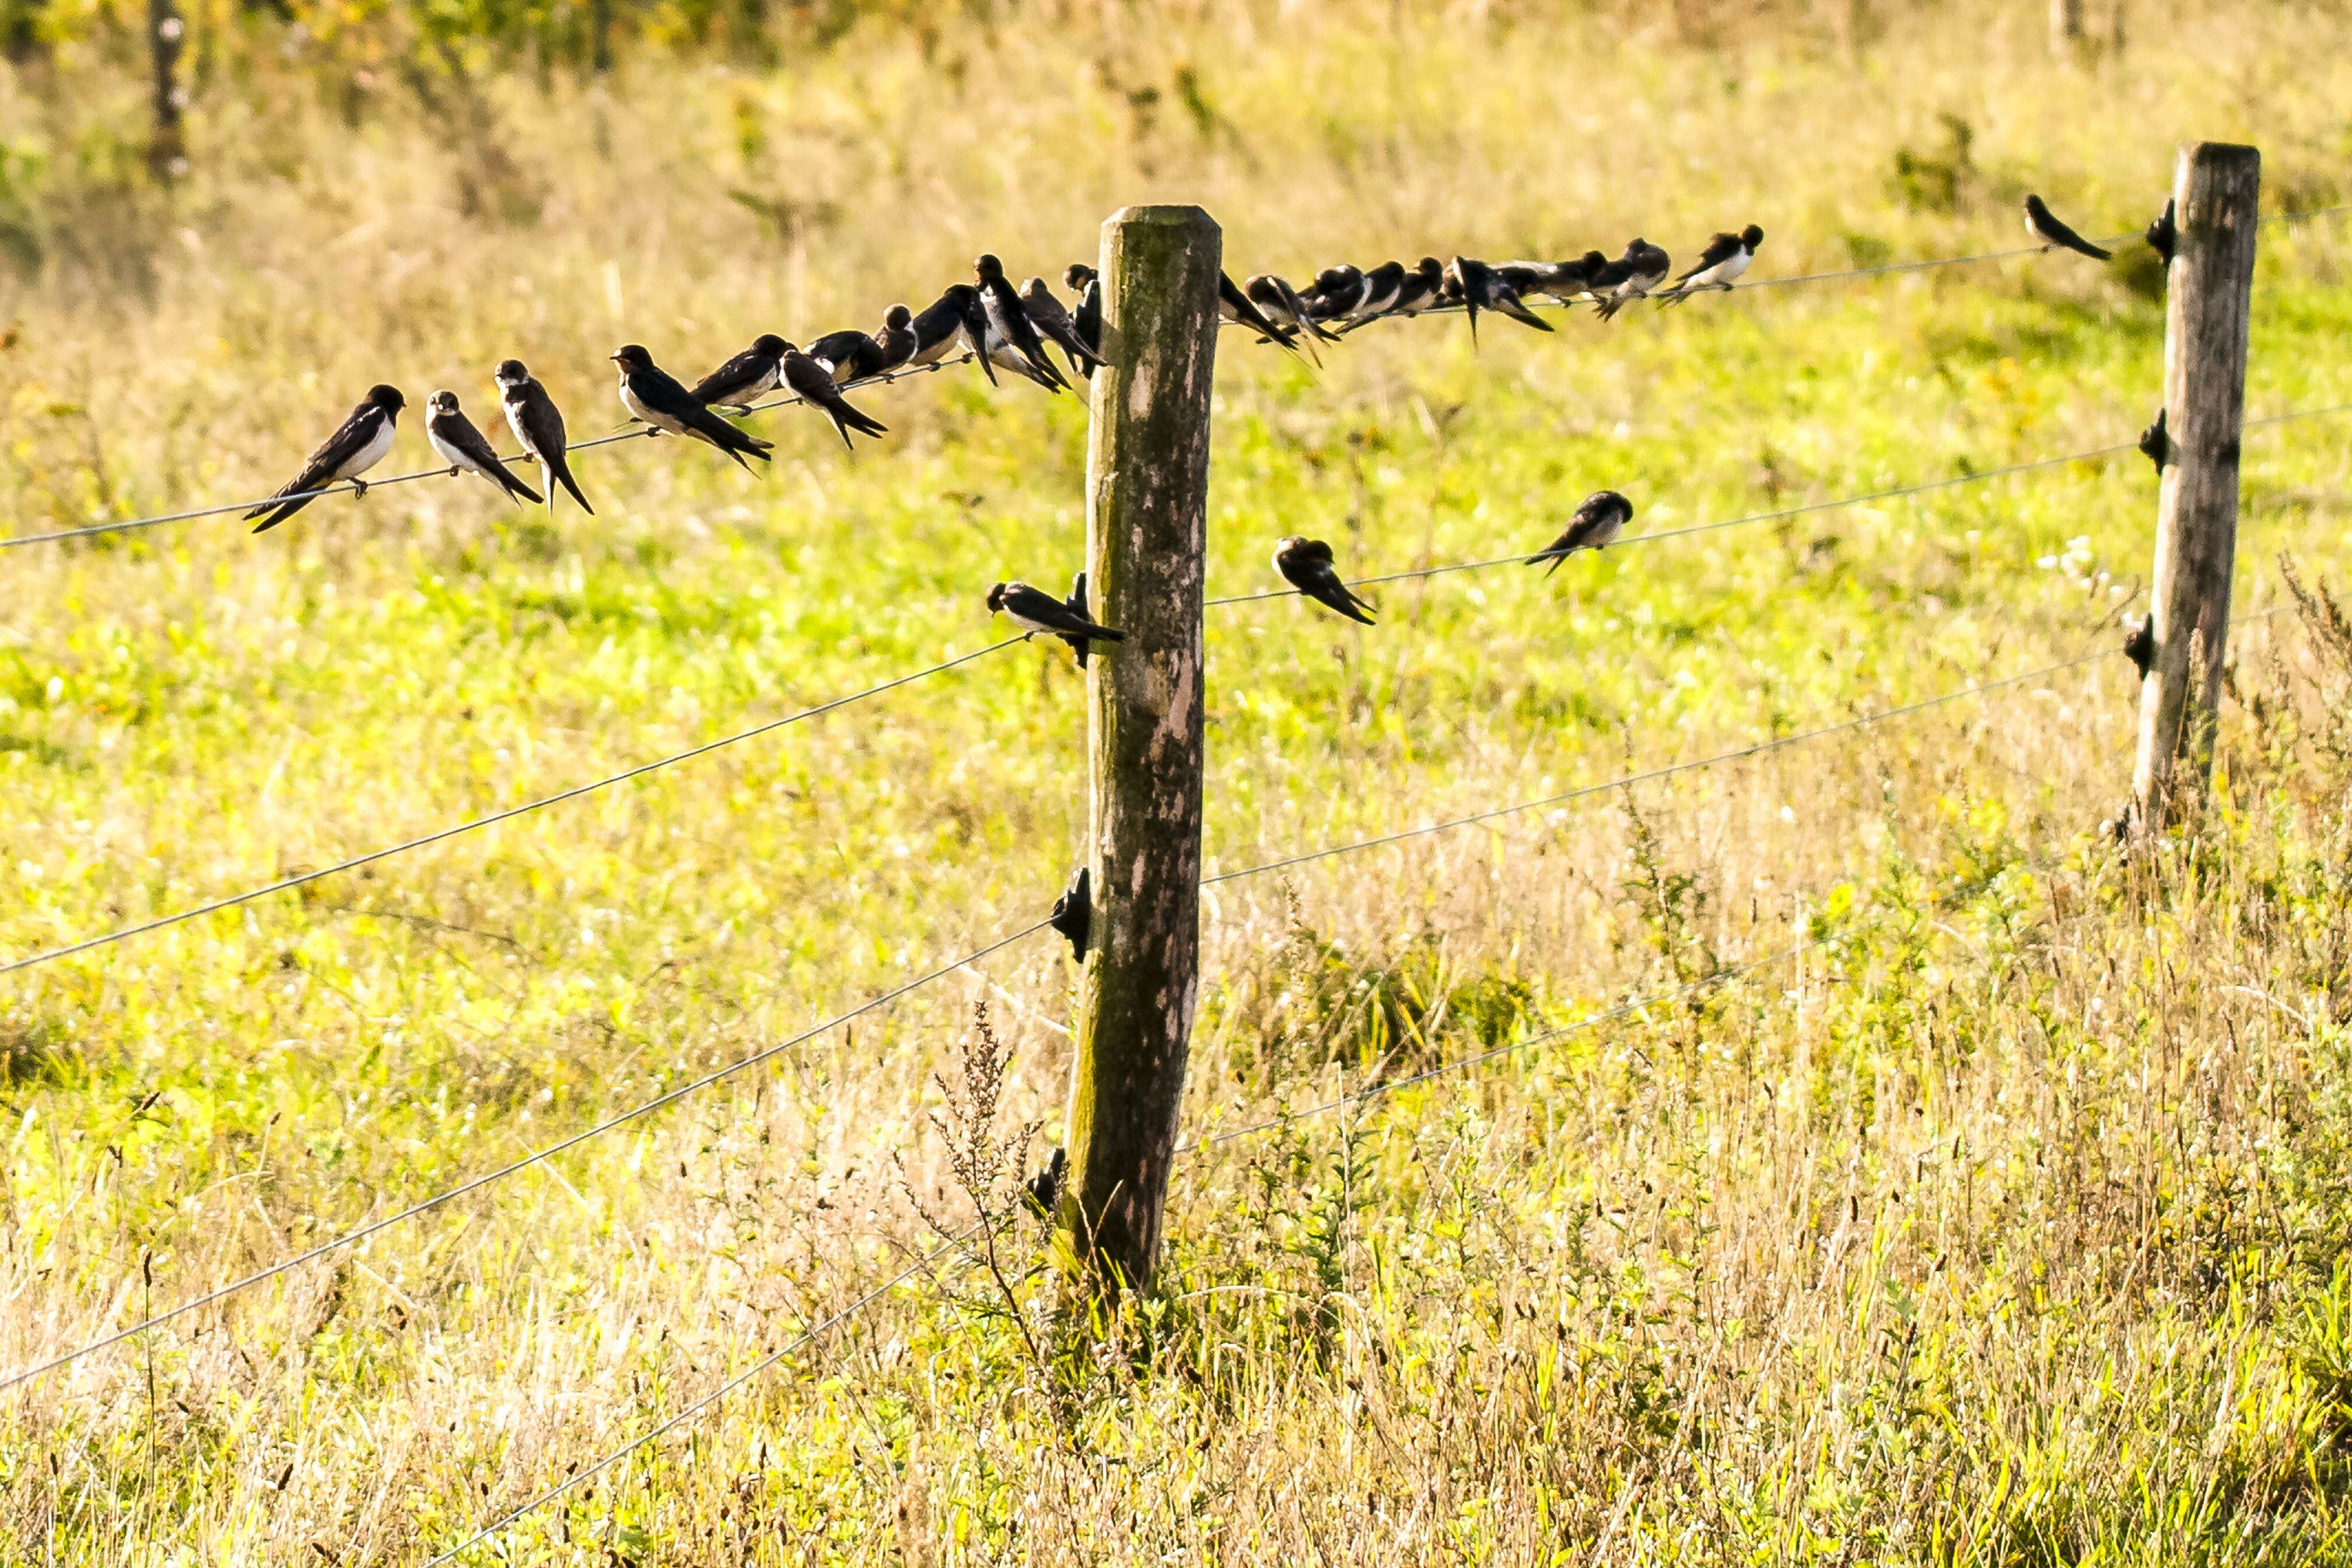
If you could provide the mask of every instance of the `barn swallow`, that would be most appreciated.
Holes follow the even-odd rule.
[[[540,464],[551,513],[558,484],[562,486],[589,515],[594,515],[569,469],[564,421],[550,397],[520,360],[507,359],[498,366],[494,376],[509,426],[525,451]]]
[[[1637,237],[1610,270],[1619,275],[1613,290],[1600,301],[1599,312],[1602,320],[1610,320],[1632,300],[1644,297],[1664,280],[1671,269],[1670,255],[1663,248]]]
[[[1607,266],[1607,258],[1598,251],[1589,251],[1579,258],[1559,262],[1524,260],[1497,265],[1494,269],[1524,298],[1540,292],[1562,305],[1568,305],[1590,290],[1595,277]]]
[[[783,384],[797,396],[826,416],[848,448],[855,450],[849,436],[852,430],[875,437],[887,432],[886,426],[849,404],[837,388],[837,370],[827,362],[786,343],[780,366]]]
[[[355,496],[364,495],[366,486],[359,477],[378,464],[390,450],[395,436],[396,419],[405,402],[398,389],[380,384],[373,387],[333,434],[311,454],[297,475],[276,496],[245,514],[245,520],[263,519],[252,531],[257,533],[273,529],[316,498],[311,493],[341,481],[351,481]]]
[[[908,363],[917,367],[939,363],[961,346],[971,356],[980,359],[982,371],[993,384],[996,376],[983,356],[987,325],[977,290],[969,284],[951,284],[935,303],[913,318],[910,325],[917,341],[917,349]]]
[[[782,338],[772,333],[760,335],[752,344],[702,379],[689,391],[692,397],[707,405],[745,413],[761,395],[778,386],[780,360],[787,346]]]
[[[1055,1216],[1066,1173],[1066,1157],[1065,1149],[1057,1146],[1045,1165],[1024,1184],[1028,1202],[1034,1205],[1036,1213],[1048,1218]]]
[[[1064,891],[1053,906],[1047,924],[1070,942],[1075,960],[1083,963],[1087,952],[1091,931],[1090,871],[1083,864],[1074,872]]]
[[[2091,243],[2053,215],[2038,195],[2029,194],[2023,202],[2027,231],[2046,248],[2062,247],[2104,262],[2111,258],[2111,252]]]
[[[1495,310],[1538,330],[1551,331],[1554,328],[1528,309],[1510,284],[1482,260],[1456,256],[1443,272],[1449,291],[1459,296],[1467,312],[1475,345],[1478,313],[1481,310]]]
[[[1303,335],[1328,342],[1337,341],[1335,335],[1321,326],[1290,284],[1278,275],[1253,275],[1244,286],[1246,298],[1258,306],[1266,316],[1275,321],[1286,321],[1298,329]]]
[[[1633,514],[1632,505],[1624,496],[1611,489],[1593,492],[1580,504],[1559,537],[1525,563],[1529,565],[1549,561],[1549,577],[1568,556],[1585,548],[1598,551],[1615,541]]]
[[[646,348],[628,343],[609,357],[618,365],[618,396],[630,414],[659,431],[705,441],[730,457],[749,473],[748,455],[768,460],[772,444],[751,436],[719,416],[676,380],[655,364]]]
[[[1061,348],[1073,368],[1084,375],[1107,363],[1077,331],[1065,305],[1055,296],[1042,276],[1027,279],[1019,295],[1022,305],[1034,328],[1045,339]]]
[[[2177,245],[2176,201],[2168,198],[2164,211],[2148,224],[2145,231],[2145,238],[2167,267],[2171,263]]]
[[[1042,374],[991,322],[982,328],[985,336],[986,351],[982,363],[1034,383],[1051,394],[1060,394],[1069,384],[1055,373],[1054,380]]]
[[[1084,621],[1091,619],[1087,590],[1088,574],[1083,569],[1075,575],[1070,595],[1064,602],[1064,607]],[[1087,666],[1089,659],[1089,645],[1087,637],[1066,636],[1064,639],[1072,648],[1077,666],[1083,669]]]
[[[1077,297],[1078,302],[1073,314],[1073,326],[1088,349],[1098,354],[1101,347],[1102,313],[1100,282],[1096,269],[1082,263],[1074,263],[1065,270],[1065,283]]]
[[[1034,324],[1029,321],[1017,292],[1004,273],[1002,262],[993,254],[983,254],[975,259],[974,269],[989,327],[1046,380],[1058,385],[1067,385],[1045,353],[1044,345]]]
[[[1342,264],[1322,269],[1318,275],[1314,291],[1305,298],[1318,320],[1341,320],[1350,317],[1365,297],[1364,274],[1353,266]]]
[[[1402,263],[1391,260],[1362,274],[1362,293],[1349,314],[1349,324],[1354,325],[1386,313],[1395,306],[1407,275]]]
[[[1694,293],[1709,289],[1729,290],[1748,268],[1764,236],[1759,226],[1750,224],[1738,233],[1717,233],[1707,243],[1697,264],[1676,279],[1675,288],[1661,297],[1664,305],[1677,304]]]
[[[912,313],[907,305],[898,302],[886,310],[883,327],[872,336],[877,354],[874,374],[881,374],[897,368],[911,360],[918,347],[918,337],[912,327]]]
[[[1415,316],[1444,301],[1444,272],[1443,265],[1434,257],[1424,257],[1412,269],[1401,268],[1396,294],[1382,310],[1368,312],[1342,331],[1353,331],[1381,316]]]
[[[994,584],[985,600],[991,612],[1000,612],[1024,631],[1024,638],[1041,634],[1066,639],[1073,637],[1123,643],[1125,633],[1098,625],[1046,593],[1018,581]]]
[[[880,368],[880,350],[874,336],[853,328],[827,333],[813,342],[803,353],[828,367],[835,385],[876,374]]]
[[[428,443],[458,471],[470,472],[487,480],[515,500],[539,504],[543,498],[518,477],[494,449],[487,438],[460,408],[456,394],[442,388],[430,394],[425,428]]]
[[[1219,284],[1219,312],[1222,319],[1255,330],[1262,337],[1295,353],[1301,353],[1296,331],[1275,323],[1232,279],[1229,275],[1221,271]]]
[[[1360,624],[1368,626],[1377,624],[1366,611],[1370,603],[1354,595],[1336,573],[1332,550],[1327,542],[1293,535],[1281,540],[1272,559],[1280,575],[1301,594]]]

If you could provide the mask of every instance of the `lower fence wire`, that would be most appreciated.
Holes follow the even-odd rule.
[[[0,1380],[1,1394],[95,1353],[139,1336],[224,1299],[442,1206],[766,1061],[1049,928],[1050,921],[1042,921],[1009,934],[786,1039],[752,1053],[507,1163],[148,1318],[141,1321]]]

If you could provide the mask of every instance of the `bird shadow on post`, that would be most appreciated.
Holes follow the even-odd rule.
[[[1088,668],[1092,921],[1067,1119],[1069,1167],[1056,1216],[1056,1245],[1079,1287],[1109,1295],[1149,1287],[1159,1248],[1196,996],[1203,739],[1202,607],[1210,420],[1222,263],[1222,231],[1203,210],[1188,206],[1128,207],[1105,223],[1100,261],[1105,367],[1094,374],[1088,458],[1088,579],[1101,621],[1126,633],[1123,644],[1097,650]]]
[[[2176,237],[2168,271],[2160,500],[2150,617],[2136,642],[2135,660],[2145,656],[2132,800],[2125,814],[2127,837],[2158,831],[2195,799],[2210,778],[2229,628],[2240,481],[2241,447],[2261,163],[2256,149],[2207,142],[2181,148],[2175,174]]]

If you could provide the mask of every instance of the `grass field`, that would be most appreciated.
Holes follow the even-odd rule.
[[[2127,791],[2134,686],[2120,658],[1769,757],[1217,888],[1187,1125],[1247,1126],[1808,942],[1797,957],[1459,1073],[1207,1149],[1179,1168],[1161,1289],[1099,1342],[1053,1318],[1039,1226],[1012,1215],[993,1274],[956,1254],[466,1563],[2272,1563],[2352,1560],[2352,1278],[2347,1240],[2352,634],[2320,607],[2242,630],[2215,806],[2174,844],[2127,860],[2100,833]],[[619,420],[604,355],[628,340],[697,374],[762,330],[804,338],[933,297],[982,248],[1055,277],[1125,202],[1198,200],[1222,221],[1232,271],[1664,244],[1761,223],[1759,277],[2013,247],[2028,188],[2095,235],[2134,231],[2160,206],[2182,138],[2257,142],[2272,210],[2323,207],[2352,190],[2352,22],[2330,7],[2150,7],[2118,60],[2053,64],[2036,5],[1777,26],[1369,5],[1296,14],[1207,7],[959,16],[917,38],[877,24],[771,70],[643,59],[598,86],[474,69],[326,99],[267,66],[197,101],[189,177],[163,195],[120,172],[142,84],[96,57],[2,83],[0,493],[14,533],[266,494],[373,381],[411,398],[392,472],[426,466],[422,399],[445,384],[489,428],[498,359],[526,358],[586,437]],[[1040,919],[1077,857],[1086,817],[1082,683],[1063,650],[1024,647],[621,786],[282,896],[0,979],[0,1372],[33,1363],[567,1134]],[[257,539],[226,517],[0,557],[0,963],[563,788],[991,643],[990,582],[1063,583],[1083,559],[1085,407],[959,370],[865,395],[892,434],[850,458],[818,420],[774,413],[765,479],[662,440],[580,457],[594,515],[514,511],[470,479],[329,499]],[[1058,1134],[1076,970],[1038,936],[647,1120],[0,1400],[0,1559],[113,1564],[414,1563],[680,1409],[885,1279],[973,1213],[939,1123],[1033,1167]],[[1372,631],[1280,599],[1210,612],[1211,871],[1570,790],[2118,645],[2150,564],[2155,479],[2130,452],[1896,501],[1385,589]],[[1210,593],[1257,591],[1278,535],[1328,537],[1353,574],[1534,549],[1591,489],[1622,489],[1653,531],[2130,441],[2158,402],[2163,304],[2139,247],[2106,268],[2066,255],[1563,319],[1555,335],[1427,320],[1357,333],[1318,375],[1227,334],[1219,368]],[[2346,219],[2263,229],[2248,402],[2257,415],[2352,402]],[[2344,560],[2348,416],[2249,433],[2240,614],[2286,604],[2281,553],[2313,584]],[[992,1038],[1010,1056],[990,1131],[968,1115]]]

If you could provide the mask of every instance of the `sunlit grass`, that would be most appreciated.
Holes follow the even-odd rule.
[[[2111,859],[2096,834],[2127,787],[2133,693],[2122,661],[1637,794],[1603,797],[1214,889],[1189,1126],[1250,1123],[1820,935],[1801,961],[1488,1066],[1204,1153],[1179,1169],[1166,1284],[1116,1357],[1038,1365],[980,1275],[930,1275],[514,1539],[512,1561],[1481,1560],[2277,1561],[2340,1556],[2344,1385],[2341,773],[2282,715],[2326,716],[2251,632],[2241,653],[2226,798],[2202,843],[2151,868]],[[2135,229],[2160,205],[2179,137],[2256,140],[2275,205],[2321,205],[2343,188],[2341,19],[2183,12],[2095,78],[2058,68],[2017,6],[1891,23],[1856,55],[1757,36],[1716,50],[1584,23],[1241,14],[947,27],[934,59],[879,26],[772,73],[639,61],[610,87],[483,81],[502,163],[441,145],[394,94],[345,124],[288,77],[197,106],[195,173],[173,200],[70,206],[73,108],[26,81],[0,91],[0,132],[58,159],[50,259],[9,283],[0,476],[15,532],[266,493],[371,381],[457,388],[487,427],[495,361],[520,353],[588,436],[619,420],[603,355],[627,339],[696,374],[762,329],[806,336],[930,296],[983,247],[1054,276],[1125,201],[1199,199],[1221,219],[1233,270],[1696,241],[1751,217],[1769,231],[1759,275],[2012,246],[2029,185],[2094,233]],[[0,982],[9,1155],[0,1368],[27,1364],[551,1141],[1041,918],[1077,856],[1086,816],[1081,683],[1062,649],[1031,646],[513,823]],[[955,372],[864,395],[893,433],[856,457],[787,410],[763,479],[670,442],[621,442],[579,461],[598,515],[522,513],[438,479],[321,503],[258,540],[225,518],[0,560],[0,961],[169,912],[638,763],[995,640],[981,594],[1008,574],[1058,585],[1083,558],[1084,407]],[[0,1417],[0,1531],[26,1561],[412,1562],[676,1409],[902,1264],[923,1207],[961,1224],[928,1117],[984,1002],[1013,1058],[1005,1118],[1057,1131],[1075,969],[1043,936],[554,1163],[18,1393]],[[2117,645],[2149,570],[2155,477],[2134,454],[1576,559],[1388,585],[1369,632],[1279,599],[1211,612],[1211,871],[1567,790]],[[1268,588],[1276,538],[1314,533],[1361,575],[1534,549],[1590,489],[1623,489],[1656,531],[2129,441],[2157,401],[2162,309],[2128,274],[2061,257],[1563,320],[1556,335],[1432,321],[1357,333],[1318,374],[1229,336],[1220,350],[1210,593]],[[2264,229],[2248,404],[2258,414],[2352,401],[2341,223]],[[2239,605],[2275,601],[2274,555],[2339,562],[2349,419],[2250,433]],[[1181,61],[1213,114],[1138,106]],[[389,471],[426,462],[414,418]]]

